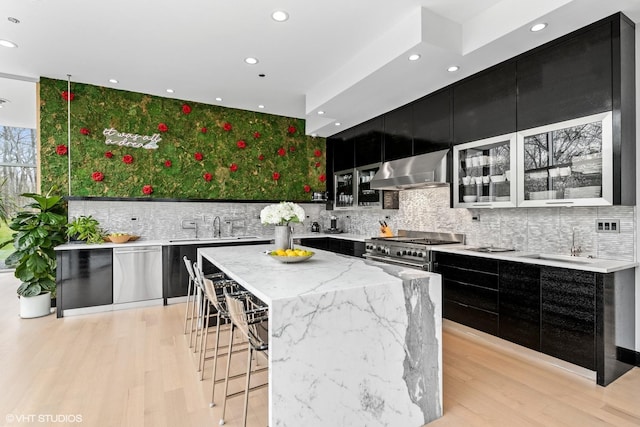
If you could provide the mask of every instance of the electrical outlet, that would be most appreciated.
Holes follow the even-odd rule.
[[[596,219],[596,232],[601,233],[620,233],[620,220],[612,220]]]

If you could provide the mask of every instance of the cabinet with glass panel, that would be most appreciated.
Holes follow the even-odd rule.
[[[380,166],[380,162],[343,171],[339,171],[335,175],[334,181],[336,190],[335,209],[370,208],[382,208],[382,191],[370,189],[370,182]]]
[[[454,146],[453,151],[454,176],[453,195],[453,207],[478,208],[516,207],[516,195],[515,175],[516,153],[516,134],[512,133]]]
[[[609,206],[613,205],[612,142],[612,126],[611,113],[608,112],[530,129],[518,133],[518,206]]]

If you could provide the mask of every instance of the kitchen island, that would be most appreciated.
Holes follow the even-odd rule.
[[[281,263],[266,254],[273,245],[197,249],[200,268],[209,262],[269,305],[269,426],[316,426],[339,425],[396,426],[419,427],[442,416],[442,357],[441,280],[439,275],[418,270],[378,263],[318,250],[312,258],[302,263]]]

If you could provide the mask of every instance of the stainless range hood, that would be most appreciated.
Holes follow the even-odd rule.
[[[446,175],[447,154],[449,150],[439,151],[391,161],[383,163],[378,171],[370,182],[370,188],[380,190],[401,190],[431,187],[447,186]]]

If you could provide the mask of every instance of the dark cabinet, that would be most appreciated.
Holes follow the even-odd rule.
[[[442,274],[443,296],[443,317],[448,319],[497,336],[498,330],[498,261],[489,259],[444,253],[435,253],[435,272]]]
[[[384,160],[388,161],[411,156],[413,153],[413,104],[408,104],[384,115]]]
[[[304,238],[300,240],[302,246],[314,248],[356,257],[361,257],[365,252],[365,246],[364,242],[341,239],[326,237],[319,238]]]
[[[446,89],[424,97],[418,100],[413,103],[413,154],[415,155],[442,150],[449,149],[452,141],[451,134],[452,130],[451,109],[451,88]]]
[[[84,249],[60,251],[56,253],[57,264],[56,273],[56,295],[57,317],[62,317],[62,310],[87,307],[113,304],[113,267],[112,248],[107,249]]]
[[[333,149],[333,167],[334,173],[340,171],[351,169],[355,166],[354,138],[339,138],[333,139],[332,137]]]
[[[521,130],[611,110],[612,106],[612,23],[608,21],[591,29],[569,37],[561,41],[534,51],[517,60],[518,116],[518,129]]]
[[[499,261],[499,336],[504,339],[535,350],[540,351],[540,269],[538,265]]]
[[[516,131],[516,67],[513,61],[503,63],[481,72],[453,85],[453,136],[455,144],[484,139],[489,137],[511,133]]]
[[[182,257],[186,256],[193,263],[197,262],[197,248],[206,247],[251,245],[268,243],[268,238],[263,241],[211,243],[203,244],[173,245],[163,247],[163,297],[166,303],[167,298],[181,297],[187,295],[189,277]],[[203,274],[215,273],[218,270],[213,270],[209,271],[208,268],[213,268],[212,264],[205,264]]]
[[[355,164],[356,167],[374,164],[382,162],[383,127],[383,118],[381,116],[363,123],[355,127],[355,134],[353,138],[354,142]]]
[[[596,273],[549,267],[541,267],[540,272],[541,294],[542,303],[541,312],[541,351],[547,354],[592,370],[596,370],[596,349],[595,345],[596,327]]]

